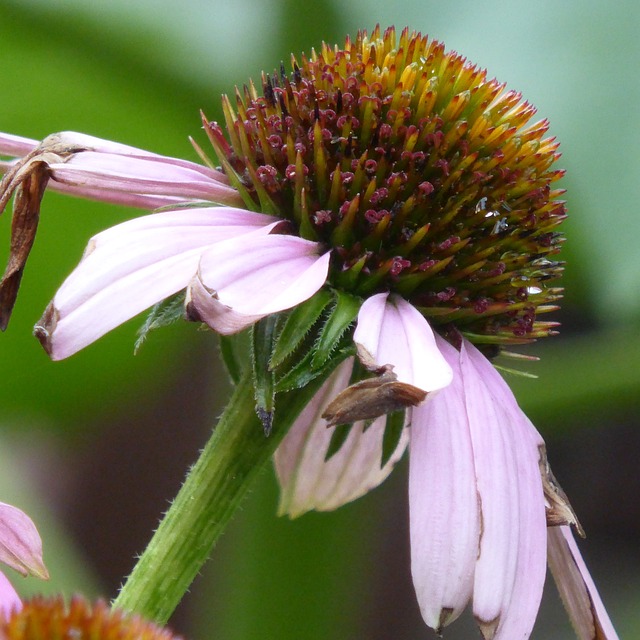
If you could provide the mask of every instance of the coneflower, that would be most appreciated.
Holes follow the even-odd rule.
[[[557,167],[558,143],[548,136],[548,121],[530,122],[536,109],[456,53],[418,33],[375,30],[336,47],[325,46],[272,73],[223,100],[224,124],[202,120],[221,167],[217,170],[198,147],[207,168],[75,134],[60,134],[41,143],[6,137],[0,149],[26,158],[7,165],[4,202],[17,189],[15,215],[33,228],[45,184],[87,197],[165,209],[113,227],[92,238],[80,264],[61,287],[34,331],[53,359],[66,358],[138,312],[177,294],[167,305],[156,308],[148,328],[184,303],[186,316],[230,337],[252,326],[250,364],[238,364],[234,348],[224,348],[231,370],[251,367],[257,412],[268,434],[281,395],[320,381],[320,390],[297,418],[274,455],[282,492],[280,511],[294,517],[312,509],[335,509],[383,481],[408,444],[410,451],[409,498],[413,580],[423,617],[438,632],[470,603],[485,640],[529,638],[540,604],[549,549],[552,570],[580,638],[617,638],[571,535],[569,524],[581,530],[570,506],[548,467],[543,441],[490,361],[507,346],[554,334],[556,325],[539,317],[555,309],[562,292],[555,283],[563,267],[556,257],[563,239],[556,229],[566,216]],[[28,251],[18,242],[1,288],[7,320]]]

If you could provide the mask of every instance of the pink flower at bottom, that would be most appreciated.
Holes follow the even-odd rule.
[[[22,605],[21,600],[13,586],[4,573],[0,572],[0,618],[6,618],[10,617],[12,613],[21,609]]]
[[[42,555],[42,542],[35,526],[29,517],[19,509],[4,503],[0,503],[0,561],[25,576],[31,575],[44,579],[48,579],[48,572],[43,562]],[[4,574],[0,571],[0,615],[7,617],[14,611],[20,609],[22,605],[19,597],[11,583]]]

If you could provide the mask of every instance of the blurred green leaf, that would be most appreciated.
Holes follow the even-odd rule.
[[[527,413],[539,423],[554,423],[560,426],[576,425],[586,418],[591,422],[595,412],[610,410],[621,412],[627,407],[637,407],[640,388],[640,342],[638,338],[638,329],[632,326],[617,330],[594,332],[561,340],[549,339],[529,350],[542,358],[539,362],[526,366],[526,371],[537,374],[538,378],[533,380],[511,375],[505,377]]]

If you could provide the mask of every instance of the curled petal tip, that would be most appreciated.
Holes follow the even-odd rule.
[[[43,580],[49,580],[50,576],[47,568],[44,563],[43,559],[40,557],[34,557],[28,565],[26,564],[24,565],[27,571],[25,575],[29,575]]]
[[[53,352],[52,338],[57,324],[58,317],[58,313],[52,301],[47,307],[40,320],[34,327],[33,334],[39,341],[48,355],[55,360],[57,359]]]
[[[187,290],[185,306],[186,319],[195,322],[203,322],[222,335],[232,335],[246,328],[260,319],[264,315],[248,315],[236,312],[231,307],[220,302],[216,292],[204,285],[198,274],[192,280]]]
[[[198,299],[204,296],[211,296],[212,294],[203,284],[199,277],[195,276],[186,291],[185,306],[185,317],[187,321],[196,322],[205,322],[199,309]]]

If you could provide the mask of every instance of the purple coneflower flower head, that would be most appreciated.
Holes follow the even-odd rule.
[[[59,290],[34,331],[53,359],[65,358],[151,305],[157,304],[146,327],[163,323],[176,307],[223,335],[231,371],[238,368],[234,335],[250,328],[257,411],[268,433],[279,392],[291,391],[319,378],[324,384],[282,441],[274,460],[282,491],[279,512],[296,516],[313,509],[334,509],[382,483],[408,446],[410,451],[409,490],[412,574],[425,623],[439,631],[454,620],[470,602],[485,640],[529,638],[543,590],[547,555],[580,639],[617,637],[566,525],[581,528],[548,466],[544,444],[490,361],[506,347],[554,334],[556,323],[540,320],[541,314],[555,310],[562,291],[554,283],[563,267],[556,257],[563,239],[556,228],[567,217],[559,188],[558,143],[547,136],[548,121],[530,122],[536,109],[471,63],[418,33],[373,30],[338,47],[326,46],[261,79],[261,93],[252,83],[223,102],[224,124],[202,119],[222,169],[217,171],[198,148],[206,167],[74,134],[62,134],[37,143],[8,136],[0,139],[0,152],[25,159],[7,161],[2,205],[14,190],[14,249],[0,291],[5,326],[32,238],[41,196],[47,183],[77,195],[161,210],[113,227],[92,238],[81,262]]]

